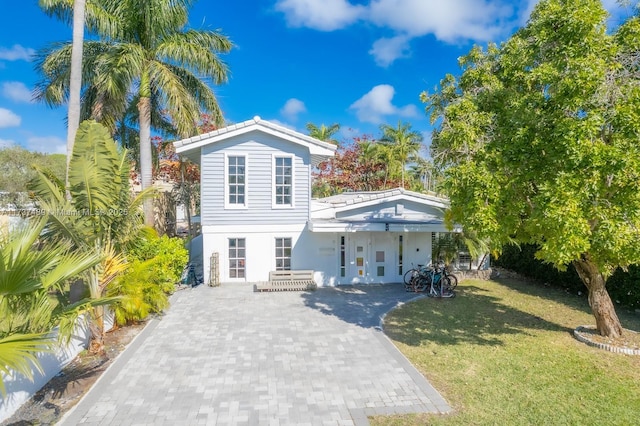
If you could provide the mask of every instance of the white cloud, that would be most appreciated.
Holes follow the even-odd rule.
[[[300,113],[306,112],[306,108],[303,102],[295,98],[290,98],[292,99],[287,100],[285,104],[280,111],[281,115],[287,119],[287,120],[295,122],[297,119]]]
[[[4,82],[1,87],[2,95],[5,97],[18,102],[32,103],[32,93],[23,82],[10,81],[12,82]]]
[[[31,137],[27,139],[26,144],[26,148],[31,151],[54,154],[66,154],[66,141],[58,137],[52,136],[46,136],[44,137]]]
[[[15,141],[12,140],[0,139],[0,149],[11,147],[16,145]]]
[[[369,53],[373,56],[378,66],[387,67],[397,59],[409,56],[410,49],[409,44],[409,37],[401,35],[390,38],[382,38],[375,41]]]
[[[374,87],[367,93],[351,105],[348,109],[354,110],[359,120],[363,122],[367,122],[377,124],[384,122],[384,116],[397,115],[404,117],[416,117],[420,115],[416,106],[411,104],[402,107],[398,107],[392,104],[392,100],[395,94],[395,90],[391,85],[382,84]]]
[[[9,110],[4,108],[0,108],[0,128],[11,127],[16,127],[20,125],[21,121],[21,117]]]
[[[453,1],[429,0],[375,0],[370,4],[369,17],[372,22],[382,27],[390,28],[401,34],[407,34],[414,37],[432,34],[439,40],[449,43],[455,43],[461,40],[488,41],[493,39],[503,32],[504,21],[512,17],[514,10],[510,2],[490,0],[457,0]]]
[[[365,12],[364,6],[358,5],[352,5],[348,0],[278,0],[275,6],[276,10],[283,12],[288,25],[295,27],[306,27],[323,31],[331,31],[345,27],[357,21],[361,15]]]
[[[10,48],[0,47],[0,60],[5,60],[12,61],[19,60],[30,61],[33,54],[35,54],[35,50],[30,48],[26,48],[20,45],[16,44]]]

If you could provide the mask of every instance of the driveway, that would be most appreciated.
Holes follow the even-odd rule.
[[[396,305],[416,296],[404,291],[401,285],[379,285],[321,288],[314,292],[286,292],[254,293],[250,284],[229,285],[214,288],[203,286],[179,291],[171,299],[171,307],[165,315],[152,321],[120,356],[76,407],[65,415],[60,424],[153,425],[167,424],[176,425],[367,425],[367,415],[425,412],[445,413],[451,409],[440,395],[391,343],[379,329],[381,317]]]

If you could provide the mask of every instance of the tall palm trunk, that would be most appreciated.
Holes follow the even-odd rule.
[[[86,0],[74,0],[73,25],[73,40],[72,45],[69,93],[67,141],[67,176],[66,181],[68,184],[68,167],[72,155],[74,142],[80,119],[80,96],[82,81],[82,64],[83,44],[85,13]]]
[[[597,266],[590,258],[588,254],[583,254],[579,260],[572,261],[579,276],[588,290],[588,300],[593,314],[596,320],[596,326],[599,333],[604,336],[611,337],[621,337],[623,330],[620,321],[615,311],[615,308],[605,286],[606,282],[602,273],[598,270]]]
[[[151,141],[150,128],[151,130],[151,100],[150,83],[148,74],[143,73],[141,80],[140,87],[141,96],[138,105],[139,112],[140,138],[140,163],[141,185],[143,190],[152,186],[152,164]],[[145,224],[152,227],[155,223],[153,204],[153,198],[146,198],[143,205]]]

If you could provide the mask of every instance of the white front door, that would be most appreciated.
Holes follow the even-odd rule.
[[[350,259],[348,272],[351,283],[386,283],[399,282],[402,280],[398,276],[398,254],[395,246],[397,238],[393,233],[367,232],[362,232],[351,235],[350,242]]]

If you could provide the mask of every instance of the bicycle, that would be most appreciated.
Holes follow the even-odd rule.
[[[454,288],[457,284],[457,277],[447,272],[444,264],[440,263],[435,267],[429,266],[418,265],[418,269],[414,268],[410,269],[403,277],[406,291],[419,292],[427,292],[429,297],[450,298],[455,296]]]

